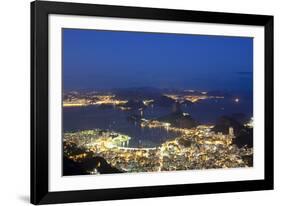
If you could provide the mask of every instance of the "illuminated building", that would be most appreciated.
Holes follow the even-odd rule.
[[[229,136],[234,137],[234,131],[233,127],[229,127]]]

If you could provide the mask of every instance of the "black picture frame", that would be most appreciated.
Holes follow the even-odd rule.
[[[35,1],[31,3],[31,184],[31,203],[36,204],[64,203],[71,202],[125,199],[153,197],[219,193],[261,190],[272,190],[274,185],[273,176],[273,88],[273,16],[245,14],[241,14],[195,11],[130,7],[71,3],[55,2]],[[265,30],[265,47],[264,52],[265,62],[264,66],[265,72],[264,80],[265,84],[265,145],[264,149],[265,169],[264,167],[265,176],[264,180],[240,181],[209,183],[156,186],[125,188],[71,191],[49,192],[48,187],[48,124],[49,120],[48,113],[48,84],[49,80],[48,75],[48,14],[57,14],[110,17],[180,21],[246,25],[251,25],[264,26]]]

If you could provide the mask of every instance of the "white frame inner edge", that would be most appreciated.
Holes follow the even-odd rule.
[[[49,21],[49,164],[49,191],[63,191],[129,187],[165,185],[216,182],[264,179],[264,26],[253,26],[222,24],[169,21],[100,17],[49,14]],[[219,169],[197,170],[193,170],[170,172],[158,172],[136,173],[93,175],[69,176],[62,176],[62,124],[62,103],[61,101],[62,89],[62,28],[92,29],[101,30],[134,31],[165,33],[175,33],[190,34],[253,37],[254,52],[253,53],[253,67],[254,106],[253,111],[254,115],[254,167],[250,168]]]

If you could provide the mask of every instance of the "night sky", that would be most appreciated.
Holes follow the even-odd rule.
[[[140,87],[173,88],[182,89],[215,90],[252,92],[253,88],[253,39],[251,38],[176,34],[147,33],[141,32],[128,32],[106,31],[72,29],[63,29],[63,74],[64,90],[94,89],[92,90],[105,89]]]

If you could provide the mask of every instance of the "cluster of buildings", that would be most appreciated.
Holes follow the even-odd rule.
[[[171,124],[166,122],[163,122],[155,120],[150,120],[143,118],[141,118],[140,125],[141,127],[156,128],[164,128],[168,130],[170,127],[171,129]]]
[[[121,106],[127,103],[128,102],[127,100],[123,100],[116,98],[116,96],[111,94],[107,94],[89,93],[83,94],[83,95],[76,92],[70,92],[72,93],[68,93],[64,98],[63,103],[63,107],[71,107],[80,106],[99,105],[106,105]]]
[[[202,137],[195,135],[195,131],[193,138],[185,137],[185,136],[176,138],[175,140],[166,142],[161,146],[162,166],[161,171],[166,171],[194,169],[228,168],[247,167],[248,163],[243,160],[244,156],[252,155],[253,153],[252,148],[246,148],[240,149],[234,144],[232,144],[232,140],[234,137],[231,133],[227,135],[219,134],[215,134],[212,132],[206,136]],[[232,130],[230,127],[230,133]]]
[[[107,162],[121,171],[132,172],[174,171],[175,170],[201,169],[218,168],[225,168],[248,167],[249,163],[244,158],[253,156],[253,149],[245,147],[239,148],[231,142],[235,138],[233,128],[229,127],[229,134],[216,133],[211,130],[213,126],[201,125],[191,129],[180,129],[181,135],[174,139],[163,143],[157,147],[149,148],[135,148],[129,147],[130,136],[104,130],[91,130],[64,134],[64,145],[75,144],[80,149],[80,153],[68,151],[65,155],[69,158],[75,161],[82,161],[90,153],[94,156],[99,156],[104,158]]]
[[[177,102],[182,103],[186,102],[187,101],[194,103],[200,101],[200,100],[209,99],[222,99],[225,97],[221,96],[211,96],[207,95],[207,92],[203,92],[199,94],[188,95],[180,94],[165,94],[164,96],[168,97],[168,98],[172,99]]]
[[[69,92],[65,94],[64,95],[63,102],[63,106],[66,107],[84,106],[93,105],[114,105],[119,106],[123,110],[127,110],[130,108],[123,106],[129,101],[118,99],[114,94],[110,93],[101,93],[95,92],[81,93],[74,91],[73,92]],[[188,94],[163,94],[163,96],[167,97],[179,103],[183,103],[187,101],[194,103],[205,99],[218,99],[225,98],[222,96],[212,96],[207,94],[209,93],[205,92],[199,92],[201,93]],[[145,99],[141,102],[146,106],[150,106],[149,105],[153,104],[154,100],[152,99]],[[192,92],[196,92],[192,90],[188,90],[189,93]]]
[[[248,121],[248,122],[244,124],[244,126],[249,128],[253,128],[254,124],[253,117],[249,120],[251,121]]]

